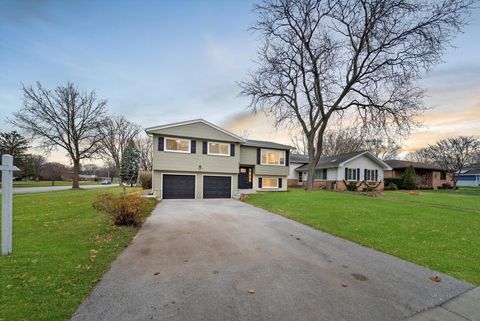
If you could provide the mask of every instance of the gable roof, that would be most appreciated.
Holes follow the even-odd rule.
[[[202,123],[206,125],[224,133],[241,142],[245,142],[245,139],[226,130],[222,128],[203,119],[195,119],[186,121],[167,124],[162,125],[153,127],[146,128],[145,131],[148,134],[153,134],[156,132],[155,131],[169,128],[182,126],[192,124],[198,123]]]
[[[362,156],[365,156],[369,158],[380,165],[384,170],[391,170],[391,167],[379,158],[372,153],[368,151],[357,151],[355,152],[336,155],[324,157],[321,157],[315,167],[316,168],[333,168],[343,166],[348,162]],[[306,164],[296,169],[298,171],[306,170],[309,168],[309,164]]]
[[[480,163],[476,163],[478,164],[473,164],[464,168],[460,173],[460,176],[469,175],[480,175]]]
[[[273,142],[256,140],[249,140],[251,139],[247,140],[242,144],[245,146],[260,147],[276,149],[285,149],[289,150],[293,148],[292,146],[277,143]]]
[[[444,170],[442,167],[435,164],[429,164],[417,162],[402,160],[386,160],[385,163],[386,163],[391,167],[394,169],[401,169],[406,168],[412,166],[416,169],[433,170],[440,170],[440,171]]]
[[[308,155],[300,154],[291,154],[290,157],[290,163],[300,163],[307,164],[309,160],[309,159]]]

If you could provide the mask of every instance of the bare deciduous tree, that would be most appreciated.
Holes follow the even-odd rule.
[[[431,159],[438,165],[442,167],[449,172],[452,177],[454,187],[456,187],[458,176],[464,168],[465,166],[474,162],[480,150],[480,140],[473,137],[465,136],[460,136],[458,137],[450,138],[438,141],[436,144],[428,146],[426,150],[429,157]]]
[[[365,126],[407,132],[415,125],[414,117],[424,111],[423,100],[424,92],[420,87],[418,81],[424,73],[441,60],[442,53],[454,37],[462,28],[472,6],[473,0],[397,0],[393,1],[375,0],[265,0],[254,8],[259,18],[252,28],[263,38],[263,45],[258,54],[258,68],[247,81],[240,82],[241,93],[251,97],[251,107],[255,110],[267,110],[275,116],[277,125],[288,123],[301,128],[307,138],[310,164],[316,164],[322,155],[324,144],[324,133],[332,117],[355,117]],[[312,190],[314,165],[309,167],[307,188]]]
[[[433,164],[434,162],[435,161],[431,159],[431,156],[427,148],[420,148],[413,152],[409,152],[406,156],[405,158],[410,161],[428,164]]]
[[[103,137],[100,130],[104,123],[106,100],[98,100],[94,90],[89,93],[81,92],[72,82],[64,86],[59,86],[53,90],[46,89],[38,81],[36,88],[23,86],[23,105],[10,122],[19,128],[30,134],[40,142],[40,147],[47,151],[58,148],[64,149],[72,161],[74,169],[72,188],[79,188],[79,176],[81,160],[90,158],[98,152]]]
[[[128,142],[132,139],[135,139],[141,131],[141,127],[137,124],[133,123],[123,116],[114,115],[107,118],[102,129],[103,134],[102,147],[99,151],[101,156],[106,160],[111,160],[116,164],[118,171],[120,168],[122,155]]]
[[[139,153],[139,158],[140,156],[139,163],[140,171],[151,171],[153,162],[152,155],[152,138],[148,136],[144,136],[146,137],[138,137],[136,141],[137,148]]]
[[[51,181],[52,185],[53,186],[54,186],[54,182],[62,179],[62,175],[65,171],[66,168],[63,164],[54,162],[49,162],[44,164],[43,164],[41,168],[40,173],[42,177],[43,178]]]

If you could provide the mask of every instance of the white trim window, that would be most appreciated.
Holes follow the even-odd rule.
[[[284,150],[262,149],[261,152],[261,165],[270,165],[281,166],[285,166],[286,153]]]
[[[375,181],[376,179],[375,170],[367,169],[365,169],[365,176],[364,180],[367,181]]]
[[[298,182],[301,182],[299,183],[303,182],[303,172],[299,171],[298,174]]]
[[[262,188],[278,188],[278,179],[276,178],[264,178],[266,177],[262,178]]]
[[[168,152],[169,152],[190,153],[191,149],[191,140],[188,139],[178,138],[165,137],[165,146],[164,150]]]
[[[214,142],[208,142],[208,146],[207,153],[208,155],[223,156],[230,156],[230,144],[228,143]]]

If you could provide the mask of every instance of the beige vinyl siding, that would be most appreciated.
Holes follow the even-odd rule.
[[[287,176],[289,172],[289,167],[287,166],[264,165],[263,165],[255,165],[255,169],[254,172],[256,176],[260,175],[279,176]]]
[[[203,154],[203,140],[196,138],[196,153],[178,153],[174,152],[158,151],[158,136],[154,136],[153,145],[153,170],[171,171],[192,172],[203,172],[208,173],[212,172],[233,173],[238,173],[239,167],[239,160],[240,148],[239,144],[235,144],[235,156],[220,156]]]
[[[254,165],[254,175],[281,176],[287,176],[289,172],[289,166],[267,165],[261,165],[257,164],[257,147],[241,146],[240,149],[240,164],[245,165]]]
[[[230,142],[238,142],[238,139],[209,126],[203,123],[195,123],[191,124],[183,125],[157,130],[153,132],[154,135],[169,136],[179,137],[194,138],[208,140]]]
[[[255,147],[241,146],[240,149],[240,164],[245,165],[256,165],[257,159],[257,148]]]

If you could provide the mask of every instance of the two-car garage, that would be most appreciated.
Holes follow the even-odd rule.
[[[206,198],[231,198],[232,194],[232,175],[208,175],[186,174],[162,174],[162,197],[165,199],[192,199],[196,198],[198,185],[202,192],[198,194]],[[197,179],[201,179],[201,184],[197,184]]]

